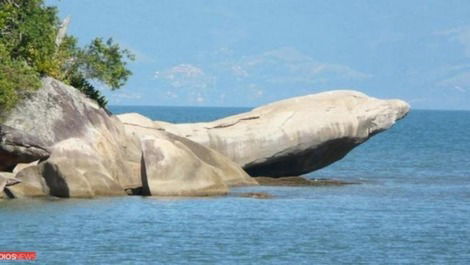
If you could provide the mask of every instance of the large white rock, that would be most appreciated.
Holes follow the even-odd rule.
[[[165,139],[148,136],[142,139],[142,147],[143,151],[142,160],[142,170],[143,194],[157,196],[199,196],[220,195],[228,193],[228,187],[223,181],[221,176],[222,172],[200,160],[191,150],[181,143],[175,143]]]
[[[171,124],[164,122],[154,122],[155,126],[160,129],[186,138],[211,148],[227,156],[240,165],[252,176],[288,176],[304,174],[326,166],[344,157],[348,152],[374,135],[389,128],[398,120],[404,117],[408,112],[410,107],[406,102],[399,100],[385,100],[377,99],[355,91],[340,90],[287,99],[256,108],[249,112],[225,118],[211,122],[186,124]]]
[[[140,140],[142,148],[142,180],[145,194],[149,195],[170,196],[201,196],[223,194],[228,192],[227,186],[246,185],[257,185],[256,181],[252,178],[239,166],[226,157],[215,151],[184,138],[164,132],[158,129],[151,120],[139,114],[133,113],[117,116],[123,123],[127,132]]]
[[[207,123],[185,124],[173,124],[162,122],[154,122],[140,115],[132,114],[113,116],[73,88],[51,78],[44,78],[42,87],[8,113],[3,113],[0,135],[0,170],[15,171],[0,180],[1,192],[8,186],[9,197],[49,196],[72,197],[89,197],[107,195],[123,195],[127,191],[136,194],[172,196],[195,196],[225,194],[231,185],[252,185],[257,183],[241,167],[252,175],[281,176],[302,174],[325,166],[341,158],[354,147],[378,132],[388,129],[399,119],[404,117],[410,108],[407,103],[397,100],[379,100],[354,91],[336,91],[290,99],[270,104],[246,113]],[[36,160],[40,162],[27,165],[22,165]]]

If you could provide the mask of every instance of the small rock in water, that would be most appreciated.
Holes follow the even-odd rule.
[[[272,195],[267,193],[261,192],[247,192],[245,193],[239,193],[238,195],[241,197],[251,198],[262,199],[269,199],[275,197]]]
[[[268,177],[257,177],[255,178],[260,185],[269,186],[335,186],[355,184],[360,184],[357,182],[349,182],[340,180],[330,179],[309,179],[302,177],[298,177],[292,176],[294,177],[282,177],[278,178]]]

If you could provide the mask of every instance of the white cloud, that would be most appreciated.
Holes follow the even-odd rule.
[[[470,90],[470,71],[465,71],[467,72],[460,72],[438,82],[438,86],[450,89],[464,93]]]
[[[132,93],[120,92],[116,92],[118,93],[113,93],[111,97],[113,98],[122,99],[141,99],[142,97],[142,95],[137,93]]]
[[[202,104],[205,100],[204,97],[203,97],[199,95],[200,96],[197,96],[195,100],[198,104]]]
[[[462,93],[466,93],[468,90],[468,88],[464,88],[459,86],[455,86],[454,89]]]
[[[281,48],[270,50],[260,54],[251,56],[245,56],[230,65],[232,74],[243,79],[250,76],[264,78],[264,80],[273,83],[279,82],[288,83],[305,83],[309,84],[318,83],[323,83],[332,80],[338,79],[359,80],[368,78],[372,76],[356,70],[346,65],[320,62],[292,47]]]
[[[112,92],[114,93],[109,94],[108,98],[110,99],[110,103],[115,104],[120,104],[127,101],[132,100],[138,100],[142,99],[142,95],[138,93],[130,92],[118,91]]]
[[[263,89],[257,85],[253,83],[252,83],[248,85],[249,91],[250,100],[251,99],[256,99],[261,97],[266,94],[265,93],[264,89]]]
[[[177,94],[173,91],[172,91],[168,90],[170,91],[166,91],[165,95],[169,98],[177,98],[179,97],[178,94]]]
[[[449,40],[457,42],[461,45],[463,46],[465,54],[466,57],[470,57],[470,26],[465,26],[463,27],[459,27],[450,29],[443,31],[435,32],[436,36],[437,35],[445,36],[449,38]]]
[[[181,64],[174,66],[161,72],[157,71],[155,74],[155,78],[160,79],[164,79],[172,81],[176,80],[185,79],[197,79],[201,77],[204,77],[205,75],[204,71],[202,69],[190,64]]]
[[[248,76],[248,72],[239,65],[233,65],[231,68],[232,74],[235,76],[243,78]]]
[[[189,100],[198,104],[201,104],[205,102],[206,94],[215,86],[216,78],[212,75],[207,73],[201,68],[191,64],[186,63],[182,64],[176,65],[164,70],[155,72],[155,78],[169,85],[168,89],[166,90],[165,95],[168,98],[175,99],[183,97],[184,98],[189,98]]]
[[[189,63],[178,64],[155,72],[155,78],[164,88],[162,95],[168,99],[187,100],[195,104],[213,104],[213,102],[223,102],[229,97],[237,97],[240,101],[247,100],[254,100],[266,98],[272,99],[281,93],[285,95],[293,94],[297,95],[309,93],[320,85],[332,88],[342,84],[365,79],[371,76],[356,70],[346,65],[320,62],[292,47],[286,47],[278,49],[274,49],[250,56],[236,56],[234,51],[227,49],[219,49],[205,55],[199,61],[206,62],[203,66]],[[221,96],[222,91],[225,95]]]
[[[211,87],[215,81],[215,77],[211,75],[207,74],[200,68],[190,64],[180,64],[164,70],[155,72],[155,78],[168,82],[172,87],[177,88],[185,88],[190,89],[197,88],[202,89]]]

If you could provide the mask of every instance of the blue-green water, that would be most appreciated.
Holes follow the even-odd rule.
[[[364,184],[336,187],[256,187],[237,189],[233,191],[261,191],[273,194],[275,198],[264,200],[231,196],[212,198],[159,199],[136,197],[107,198],[88,200],[13,200],[0,203],[0,250],[28,250],[38,252],[38,264],[470,264],[470,112],[424,111],[413,111],[392,129],[377,136],[354,150],[343,160],[310,176],[360,181]],[[184,122],[215,119],[247,109],[144,107],[112,107],[113,112],[140,112],[155,119],[177,122]]]

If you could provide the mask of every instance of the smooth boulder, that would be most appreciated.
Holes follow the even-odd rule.
[[[225,118],[211,122],[182,124],[173,124],[155,121],[153,125],[161,130],[187,138],[222,153],[240,165],[252,176],[267,176],[276,177],[301,175],[324,167],[344,157],[348,152],[374,135],[388,129],[398,120],[403,118],[408,112],[410,108],[406,102],[399,100],[383,100],[371,97],[356,91],[340,90],[287,99],[256,108],[249,112]]]
[[[147,195],[170,196],[197,196],[218,195],[227,193],[230,186],[247,185],[257,185],[256,181],[249,176],[243,169],[229,159],[215,151],[184,138],[164,132],[155,127],[151,120],[139,114],[134,113],[116,116],[123,122],[127,132],[140,141],[142,150],[141,172],[143,187],[143,193]]]
[[[187,148],[182,144],[174,143],[164,139],[152,137],[145,137],[142,141],[142,148],[143,150],[141,171],[142,169],[143,195],[164,196],[199,196],[222,195],[228,193],[228,187],[223,181],[216,169],[206,164]]]
[[[40,163],[17,171],[17,178],[23,182],[12,190],[19,196],[38,196],[51,195],[61,197],[90,197],[102,195],[117,195],[126,194],[124,190],[141,187],[140,170],[140,143],[128,135],[120,121],[76,89],[51,78],[43,78],[43,87],[29,95],[12,110],[2,114],[2,127],[8,129],[18,135],[27,135],[24,139],[34,140],[36,144],[31,146],[49,151],[43,157],[33,156],[29,159],[17,160],[17,164],[25,163],[40,159]],[[9,166],[12,170],[15,163],[8,164],[2,159],[0,166]],[[22,144],[16,141],[15,150],[21,148]],[[12,150],[8,154],[15,154]]]

